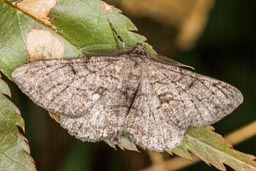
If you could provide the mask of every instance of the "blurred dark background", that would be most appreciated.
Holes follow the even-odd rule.
[[[110,2],[122,9],[125,14],[132,20],[139,29],[139,33],[146,36],[149,42],[160,54],[171,57],[185,64],[195,67],[197,72],[206,75],[222,80],[231,84],[240,89],[244,96],[244,103],[231,115],[214,125],[218,133],[225,135],[254,121],[256,117],[256,109],[255,105],[256,99],[256,33],[256,14],[255,10],[256,4],[255,0],[238,1],[228,0],[217,0],[209,11],[208,19],[205,26],[194,41],[190,47],[182,47],[178,46],[176,40],[182,26],[179,22],[173,20],[173,23],[166,18],[158,19],[153,14],[149,15],[145,14],[141,15],[135,12],[131,12],[124,4],[113,1]],[[104,143],[84,143],[72,137],[53,120],[50,117],[47,112],[31,103],[31,101],[19,91],[15,85],[10,83],[12,90],[14,102],[20,108],[26,124],[26,137],[28,138],[32,155],[39,171],[96,171],[100,170],[109,171],[129,171],[138,170],[150,166],[150,158],[144,150],[140,153],[112,149]],[[236,150],[256,155],[256,137],[253,137],[235,146]],[[217,169],[208,166],[202,162],[181,170],[184,171],[196,171],[198,170],[213,171]],[[170,8],[169,14],[173,11]],[[193,14],[186,14],[189,16]]]

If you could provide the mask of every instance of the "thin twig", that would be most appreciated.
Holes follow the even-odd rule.
[[[151,160],[152,164],[152,165],[156,165],[161,163],[165,161],[164,160],[162,154],[163,153],[152,152],[154,151],[148,151],[148,154]],[[166,171],[166,168],[163,164],[163,167],[157,169],[159,170],[156,171]]]

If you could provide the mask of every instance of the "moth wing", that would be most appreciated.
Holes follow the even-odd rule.
[[[14,81],[25,94],[35,103],[49,111],[61,115],[65,115],[69,117],[78,117],[87,113],[100,99],[109,97],[109,95],[122,79],[123,75],[122,70],[127,60],[127,56],[118,57],[95,57],[89,58],[67,59],[47,60],[34,62],[23,65],[19,67],[11,74]]]
[[[195,73],[175,66],[158,63],[148,59],[145,62],[145,72],[148,72],[148,79],[151,86],[152,90],[159,100],[160,102],[159,108],[173,124],[181,128],[186,129],[190,127],[200,127],[215,123],[224,117],[229,114],[241,104],[243,100],[243,97],[240,91],[236,88],[225,82]]]
[[[216,122],[232,112],[243,101],[243,97],[239,90],[232,86],[221,81],[185,70],[185,69],[170,65],[161,64],[147,58],[141,64],[142,72],[142,79],[136,97],[125,122],[125,131],[137,144],[144,148],[157,151],[162,151],[170,149],[180,144],[183,139],[185,133],[189,127],[202,127]]]
[[[81,140],[86,141],[96,141],[103,140],[107,139],[114,142],[119,140],[119,131],[122,130],[122,127],[127,110],[125,91],[125,82],[122,78],[117,84],[112,86],[115,87],[109,91],[107,95],[104,96],[104,98],[99,99],[95,105],[88,110],[87,113],[79,117],[73,118],[68,117],[64,115],[60,116],[60,123],[63,128],[67,129],[70,134]]]
[[[62,127],[68,130],[70,134],[75,136],[79,139],[86,141],[92,141],[107,140],[115,144],[118,144],[121,136],[123,135],[123,124],[125,120],[126,115],[128,111],[127,96],[128,77],[134,65],[133,61],[127,60],[125,65],[120,72],[120,78],[117,82],[113,82],[111,90],[110,88],[106,95],[98,100],[87,112],[86,114],[76,118],[71,118],[64,115],[60,116],[60,123]]]
[[[143,148],[156,151],[162,151],[173,148],[181,143],[183,139],[186,130],[178,127],[171,122],[164,112],[158,107],[161,105],[160,101],[153,90],[149,79],[149,74],[145,71],[143,66],[142,71],[141,81],[137,91],[136,96],[130,109],[125,119],[124,128],[124,133],[130,137],[130,139]]]

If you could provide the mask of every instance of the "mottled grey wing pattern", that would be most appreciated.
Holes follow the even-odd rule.
[[[128,104],[127,104],[129,92],[127,92],[127,87],[129,86],[128,81],[131,70],[134,64],[132,60],[126,60],[126,62],[119,73],[120,74],[115,77],[119,77],[118,82],[111,84],[112,88],[113,89],[109,89],[108,93],[105,97],[98,100],[96,104],[89,110],[80,117],[76,118],[71,118],[68,116],[60,116],[60,124],[69,131],[69,133],[84,141],[98,141],[108,139],[113,143],[117,143],[122,133],[124,121],[125,121],[125,117],[128,111]]]
[[[180,128],[175,125],[171,121],[168,117],[167,113],[160,108],[161,104],[160,100],[158,99],[157,95],[153,90],[149,80],[151,78],[146,74],[147,67],[143,68],[142,75],[142,79],[132,106],[129,113],[126,118],[124,128],[125,134],[129,136],[135,143],[139,145],[145,149],[148,149],[156,151],[163,151],[174,147],[180,144],[184,136],[186,130]]]
[[[194,73],[172,65],[167,65],[155,62],[148,58],[144,58],[139,67],[142,68],[142,73],[140,85],[132,106],[129,113],[126,118],[124,129],[126,134],[130,136],[133,140],[143,148],[158,151],[163,151],[174,147],[181,143],[182,140],[186,131],[189,127],[200,127],[214,123],[231,113],[243,100],[243,98],[239,90],[228,84],[218,80]]]
[[[125,96],[124,91],[125,86],[122,84],[125,84],[124,80],[120,80],[120,82],[117,82],[113,89],[109,93],[109,94],[97,101],[97,103],[89,110],[81,116],[76,118],[70,118],[69,116],[65,116],[61,115],[60,118],[60,122],[61,126],[69,131],[69,133],[84,141],[98,141],[103,140],[106,138],[111,138],[114,142],[114,138],[119,136],[118,133],[122,128],[125,116],[127,112],[126,100]]]
[[[22,91],[35,103],[51,112],[64,115],[68,115],[70,117],[78,117],[87,113],[93,108],[94,104],[98,105],[98,100],[111,97],[113,90],[123,78],[123,73],[122,69],[124,64],[127,65],[127,54],[126,57],[115,58],[111,57],[101,57],[83,58],[68,60],[63,59],[39,61],[26,64],[18,68],[13,72],[12,77]]]
[[[141,47],[137,46],[133,52],[117,57],[97,57],[73,59],[63,59],[40,61],[29,63],[18,68],[13,72],[12,77],[22,91],[32,99],[35,103],[51,112],[58,114],[60,118],[60,124],[71,134],[84,141],[90,141],[109,140],[113,143],[118,144],[121,136],[129,136],[131,140],[143,148],[158,151],[163,151],[174,147],[181,143],[185,133],[189,127],[201,127],[216,122],[233,111],[243,100],[242,94],[234,87],[221,81],[191,72],[181,68],[171,65],[162,64],[154,61],[149,58]]]
[[[186,129],[190,127],[202,127],[216,122],[232,112],[243,101],[243,97],[238,89],[224,82],[205,76],[171,65],[167,65],[155,62],[147,58],[142,66],[144,70],[148,82],[149,82],[151,90],[155,95],[159,101],[157,108],[165,114],[167,120],[182,129]]]

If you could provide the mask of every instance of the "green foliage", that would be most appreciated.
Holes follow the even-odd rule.
[[[120,14],[117,9],[113,8],[112,10],[108,11],[105,10],[103,1],[98,0],[92,1],[93,0],[85,1],[75,0],[71,1],[63,0],[58,3],[51,11],[48,17],[51,17],[50,24],[41,22],[39,18],[35,18],[38,16],[32,16],[12,6],[14,2],[11,4],[4,2],[0,2],[0,17],[1,15],[0,26],[0,52],[1,56],[0,61],[0,69],[9,79],[12,72],[16,67],[28,62],[29,58],[26,47],[27,35],[32,29],[45,30],[54,34],[61,42],[64,46],[64,58],[76,57],[80,56],[103,55],[123,52],[133,48],[137,42],[144,41],[145,38],[133,32],[136,28],[128,18]],[[125,43],[125,48],[113,32],[113,27],[121,37]],[[111,21],[112,25],[108,22]]]
[[[46,24],[38,18],[13,6],[13,4],[6,1],[0,1],[0,70],[10,79],[12,71],[17,67],[29,61],[29,57],[26,47],[26,35],[33,29],[37,29],[46,30],[54,34],[61,42],[64,46],[64,58],[72,57],[98,55],[114,54],[126,51],[132,49],[137,42],[145,41],[144,37],[133,32],[137,29],[128,18],[120,14],[118,9],[112,8],[108,11],[103,1],[97,0],[71,0],[61,0],[51,9],[48,15],[50,24]],[[189,150],[207,163],[212,165],[221,170],[225,170],[223,163],[228,165],[237,170],[241,171],[246,170],[246,171],[255,170],[255,163],[252,156],[244,154],[234,150],[225,140],[211,130],[204,128],[196,128],[189,131],[185,137],[184,144],[170,151],[185,158],[190,158]],[[32,159],[29,155],[29,148],[24,137],[18,131],[17,126],[24,128],[24,124],[17,108],[3,94],[10,96],[10,92],[8,87],[1,79],[0,82],[0,156],[0,169],[19,170],[36,170]],[[134,144],[124,138],[120,146],[125,149],[136,150]],[[123,40],[125,44],[124,47],[121,41],[114,32],[114,29]],[[148,46],[149,49],[153,50]]]
[[[130,20],[126,17],[120,14],[118,9],[112,7],[108,10],[105,3],[99,0],[86,0],[88,1],[75,0],[71,1],[63,0],[58,3],[53,9],[50,14],[50,18],[53,18],[52,23],[56,29],[57,32],[66,40],[76,48],[80,50],[83,54],[90,55],[94,55],[105,54],[107,53],[112,54],[124,50],[123,48],[129,49],[133,48],[136,43],[140,41],[144,41],[146,39],[144,37],[135,33],[130,31],[136,31],[137,29]],[[122,43],[118,38],[113,32],[114,28],[119,35],[125,43],[125,47],[122,47]]]
[[[212,165],[219,169],[224,171],[226,170],[224,164],[225,164],[238,171],[256,171],[256,163],[254,160],[256,159],[254,156],[242,153],[233,149],[231,144],[219,135],[213,132],[213,129],[210,127],[206,128],[195,128],[188,131],[184,140],[184,144],[170,151],[182,157],[186,158],[191,159],[189,152],[191,152],[208,164]]]
[[[0,62],[0,66],[1,70],[4,74],[10,78],[11,72],[18,66],[26,62],[28,62],[27,53],[25,49],[24,42],[22,35],[23,29],[22,29],[26,22],[24,23],[28,18],[26,16],[22,15],[19,13],[13,8],[7,4],[4,4],[6,3],[0,1],[0,17],[1,15],[0,24],[0,55],[1,53]]]
[[[19,111],[16,107],[4,94],[10,96],[10,92],[8,86],[0,78],[0,126],[1,124],[0,133],[0,170],[5,170],[12,171],[17,170],[22,171],[26,171],[30,170],[31,171],[36,170],[33,160],[30,155],[30,151],[25,137],[19,133],[17,126],[22,128],[24,131],[24,121],[20,115]]]
[[[11,96],[11,93],[9,88],[7,84],[1,79],[0,80],[0,93],[3,94],[10,96]]]

